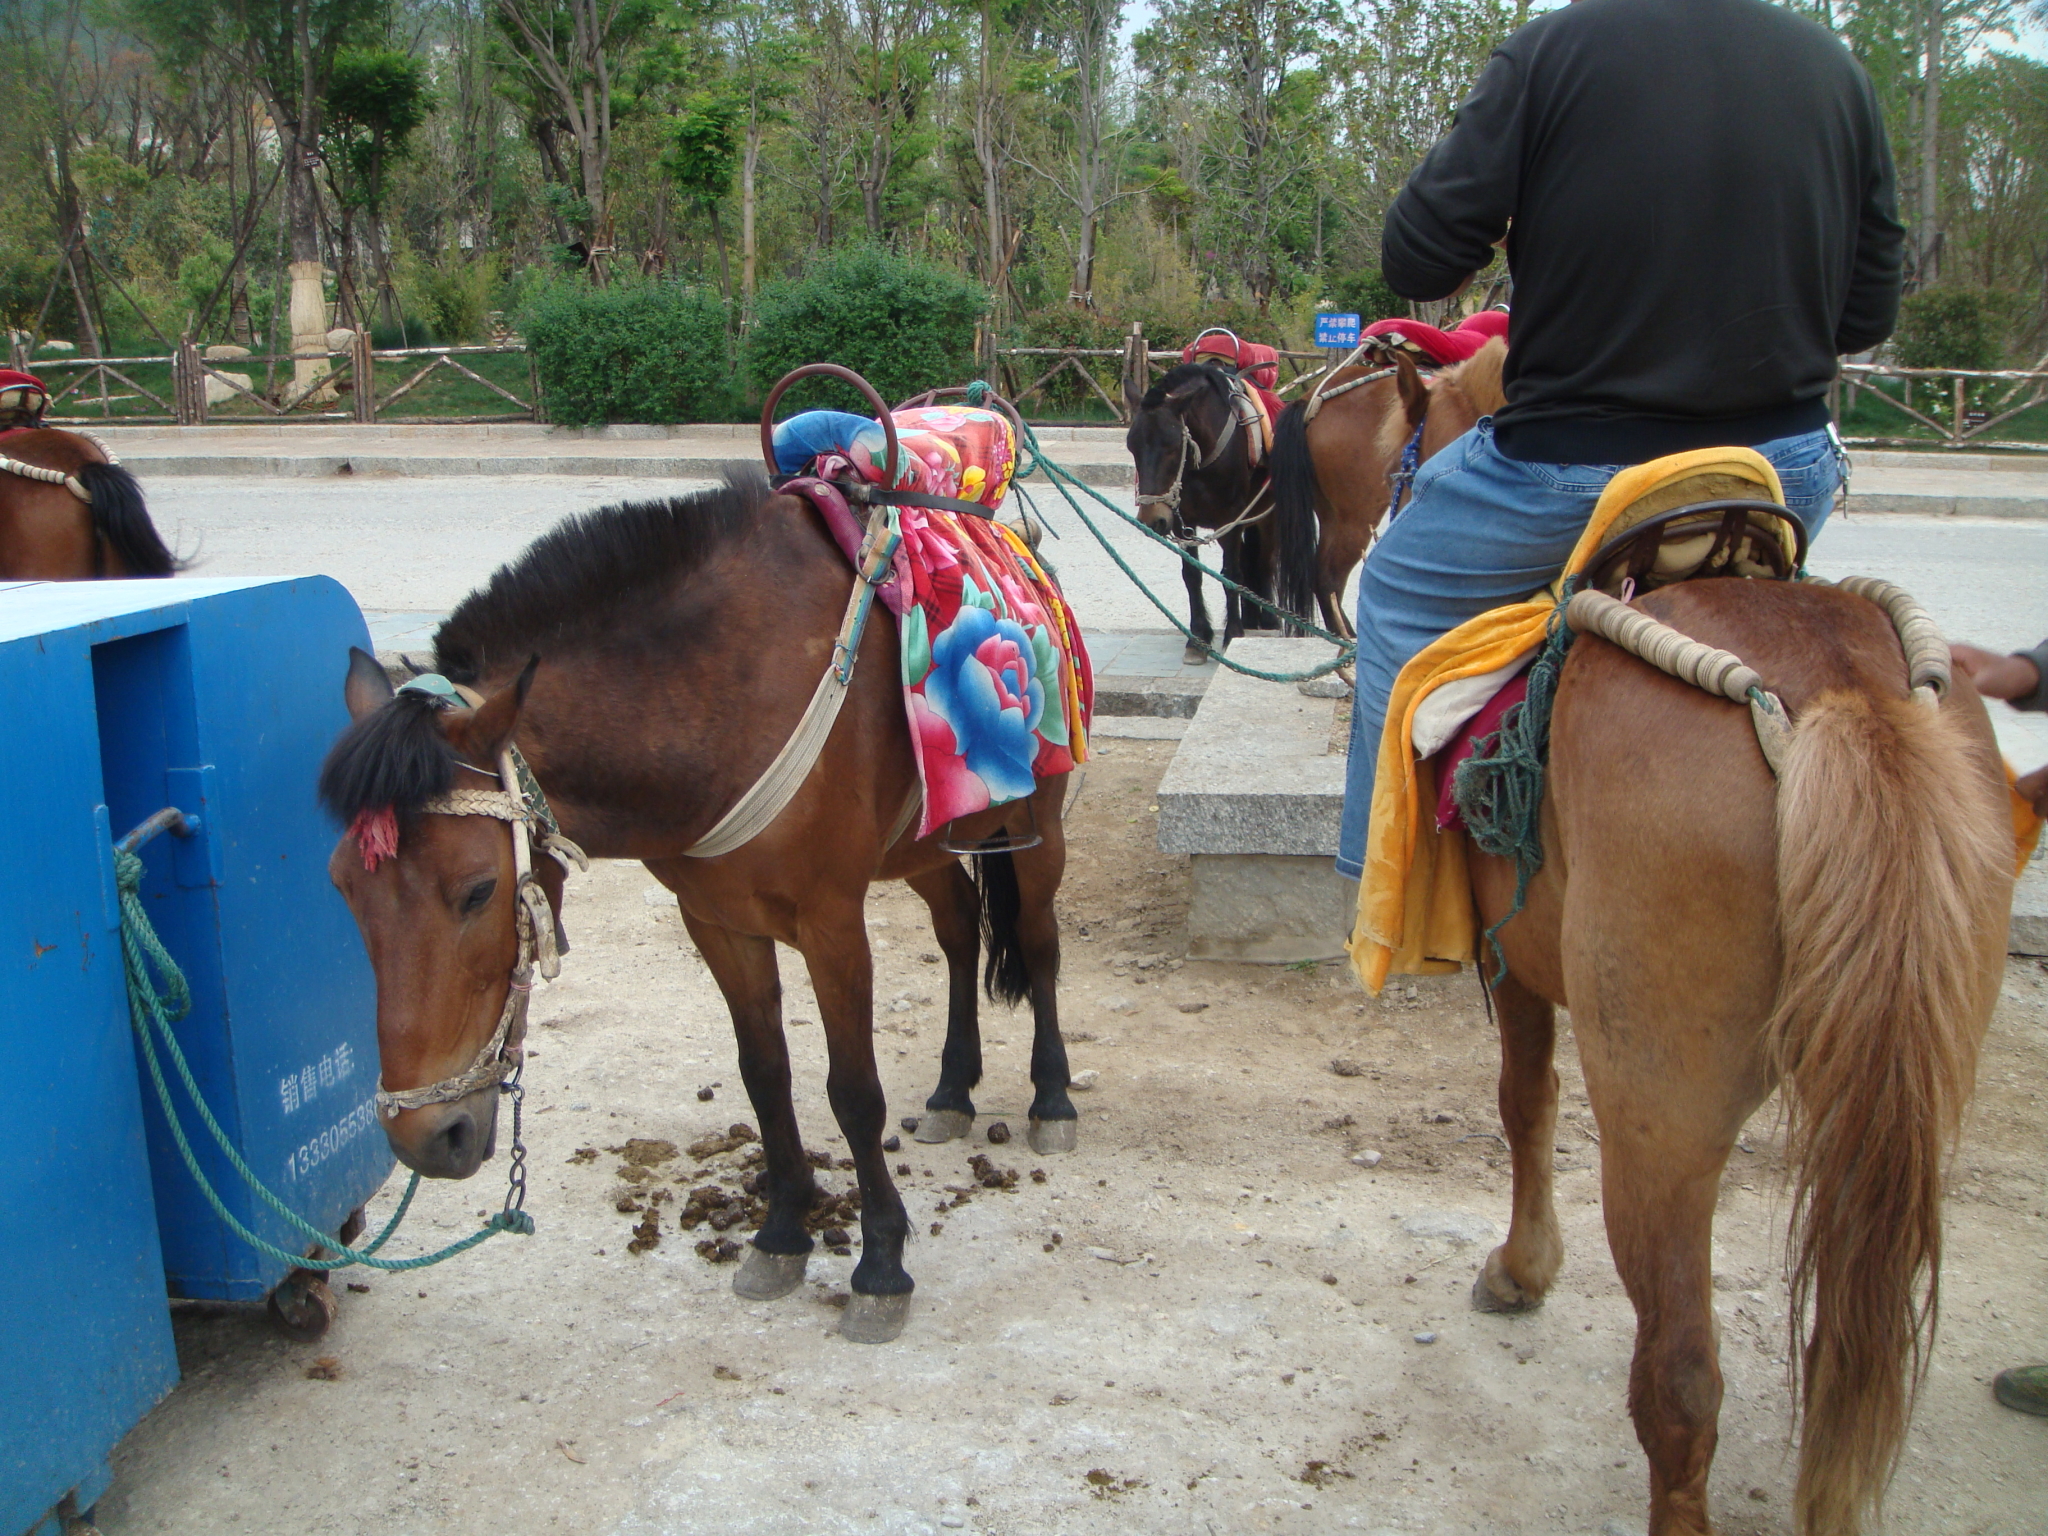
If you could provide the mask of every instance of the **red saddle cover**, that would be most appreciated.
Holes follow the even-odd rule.
[[[1182,362],[1206,360],[1218,361],[1236,369],[1245,381],[1265,393],[1277,387],[1279,354],[1275,347],[1243,341],[1227,330],[1218,329],[1203,333],[1185,347],[1182,353]]]
[[[1463,829],[1465,824],[1452,794],[1456,768],[1473,755],[1475,741],[1498,731],[1506,711],[1525,700],[1529,677],[1526,668],[1503,686],[1480,710],[1455,733],[1450,742],[1437,753],[1434,760],[1438,793],[1436,820],[1438,830]]]
[[[1486,311],[1468,317],[1452,330],[1446,331],[1417,321],[1394,319],[1377,321],[1365,328],[1361,337],[1399,336],[1422,353],[1434,365],[1445,366],[1466,360],[1478,352],[1489,340],[1506,338],[1509,317],[1502,311]]]

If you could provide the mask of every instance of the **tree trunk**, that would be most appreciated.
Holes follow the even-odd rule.
[[[728,251],[717,204],[713,202],[706,205],[720,262],[721,293],[725,301],[730,304],[732,294],[731,275]]]
[[[332,370],[326,356],[328,324],[318,226],[317,187],[301,146],[304,140],[289,127],[280,127],[280,152],[287,156],[286,181],[289,246],[291,351],[294,355],[292,399],[298,401],[322,389]]]
[[[1943,30],[1943,0],[1927,0],[1920,155],[1921,161],[1920,191],[1921,195],[1919,242],[1921,287],[1929,286],[1937,279],[1940,256],[1939,141]]]
[[[742,163],[741,186],[741,204],[742,286],[745,297],[751,301],[756,289],[756,175],[762,144],[762,128],[756,115],[749,121]]]
[[[1092,276],[1098,219],[1093,209],[1082,211],[1079,238],[1076,249],[1074,283],[1068,299],[1079,308],[1093,310],[1095,306],[1092,294]]]

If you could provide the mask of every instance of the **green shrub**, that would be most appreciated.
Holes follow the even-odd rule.
[[[521,315],[521,328],[538,370],[550,420],[575,427],[617,422],[668,423],[729,419],[736,406],[731,386],[732,358],[726,305],[714,291],[672,282],[620,282],[602,290],[571,278],[542,289]]]
[[[433,338],[444,344],[467,344],[485,340],[488,317],[499,283],[499,264],[497,256],[480,254],[449,258],[440,264],[423,267],[418,275],[420,309]]]
[[[1066,304],[1025,314],[1001,336],[1003,346],[1099,349],[1122,349],[1128,337],[1128,327],[1102,315]],[[1027,412],[1041,415],[1087,408],[1091,402],[1100,409],[1100,398],[1070,369],[1064,369],[1023,406]],[[1015,390],[1026,390],[1058,360],[1048,357],[1017,357],[1002,360]],[[1112,399],[1120,399],[1121,360],[1117,358],[1080,359]]]
[[[1905,298],[1894,338],[1901,365],[1916,368],[1995,369],[2001,365],[2004,296],[1985,289],[1938,285]]]
[[[964,384],[974,376],[974,326],[988,308],[985,290],[952,270],[871,245],[857,245],[822,253],[801,276],[763,286],[744,348],[744,371],[759,397],[789,370],[811,362],[835,362],[863,374],[890,405],[929,387]],[[777,412],[826,406],[871,414],[871,408],[849,386],[814,379],[792,389]]]

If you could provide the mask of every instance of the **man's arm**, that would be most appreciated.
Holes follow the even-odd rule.
[[[1523,86],[1520,69],[1511,58],[1495,52],[1470,96],[1457,110],[1451,130],[1433,147],[1388,212],[1383,232],[1383,275],[1396,294],[1416,301],[1448,298],[1492,259],[1492,247],[1505,236],[1518,196]]]
[[[1866,131],[1872,141],[1872,160],[1869,178],[1859,213],[1852,278],[1836,330],[1835,349],[1838,355],[1857,353],[1878,345],[1890,336],[1898,319],[1902,282],[1903,229],[1897,217],[1894,162],[1880,111],[1866,75],[1861,80]]]
[[[2007,700],[2016,710],[2048,713],[2048,640],[2030,651],[2003,656],[1961,643],[1951,645],[1952,659],[1981,695]]]

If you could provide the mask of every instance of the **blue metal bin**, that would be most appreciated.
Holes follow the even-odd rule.
[[[325,874],[334,834],[314,800],[318,762],[347,719],[339,688],[349,645],[369,646],[364,620],[343,587],[321,577],[289,580],[176,580],[25,585],[0,590],[0,714],[12,736],[0,756],[0,802],[9,806],[24,878],[0,886],[0,1166],[31,1174],[0,1181],[0,1359],[31,1362],[29,1391],[0,1392],[0,1533],[13,1534],[82,1480],[71,1461],[97,1467],[111,1445],[175,1380],[163,1295],[260,1300],[286,1272],[235,1238],[195,1186],[171,1139],[129,1033],[111,841],[167,805],[198,819],[194,835],[148,844],[141,896],[154,926],[192,985],[193,1012],[175,1028],[208,1104],[251,1167],[306,1219],[332,1232],[384,1182],[394,1162],[375,1119],[374,981],[356,931]],[[305,1242],[240,1183],[172,1082],[182,1117],[206,1173],[238,1221],[290,1252]]]

